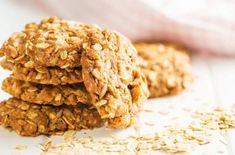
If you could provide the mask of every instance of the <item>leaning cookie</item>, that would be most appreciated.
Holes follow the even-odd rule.
[[[41,105],[34,104],[27,102],[22,101],[14,98],[4,101],[0,104],[0,124],[13,130],[20,135],[25,136],[36,136],[41,134],[48,135],[52,135],[61,134],[66,131],[70,130],[91,129],[95,128],[100,127],[104,124],[103,120],[100,117],[97,111],[93,108],[89,108],[89,106],[85,106],[81,105],[75,107],[73,106],[61,106],[57,107]]]
[[[11,77],[9,77],[4,80],[2,84],[2,89],[13,96],[24,101],[30,102],[33,103],[51,105],[55,106],[59,106],[63,104],[70,105],[87,104],[91,104],[90,97],[85,88],[84,85],[80,84],[68,85],[56,85],[58,86],[50,85],[45,85],[28,82],[15,79]]]
[[[82,46],[83,39],[86,35],[86,31],[88,31],[91,29],[96,29],[96,27],[92,25],[88,25],[76,22],[68,21],[64,20],[54,17],[44,18],[39,24],[34,23],[30,23],[26,25],[23,31],[14,33],[9,39],[5,42],[0,50],[0,56],[4,56],[15,63],[26,64],[32,68],[40,66],[52,67],[69,68],[79,67],[82,50],[81,44]]]
[[[27,68],[20,64],[15,64],[5,59],[1,61],[0,65],[6,69],[12,70],[12,75],[10,75],[16,79],[26,81],[43,84],[59,85],[72,84],[78,83],[82,83],[82,73],[80,68],[66,69],[62,69],[58,67],[43,67],[31,68]]]
[[[109,127],[116,128],[125,128],[131,125],[133,117],[138,113],[145,100],[147,99],[148,95],[147,83],[142,73],[138,70],[136,61],[137,57],[137,53],[135,49],[128,39],[115,32],[107,30],[98,30],[96,31],[91,31],[84,40],[83,46],[84,50],[82,54],[81,62],[82,64],[82,74],[84,83],[87,90],[91,96],[93,104],[97,109],[102,119],[107,119]]]
[[[150,97],[156,97],[168,95],[175,95],[187,88],[189,86],[190,86],[193,80],[193,76],[190,63],[190,57],[188,51],[183,48],[173,44],[153,43],[136,43],[135,46],[138,52],[139,57],[138,58],[139,66],[141,70],[145,75],[147,79],[150,92]]]

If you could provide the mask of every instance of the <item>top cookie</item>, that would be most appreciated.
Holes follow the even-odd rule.
[[[82,54],[81,62],[82,64],[82,74],[85,86],[87,90],[90,94],[92,98],[94,105],[103,119],[107,119],[110,127],[117,128],[124,128],[130,125],[132,121],[133,116],[138,112],[143,102],[148,96],[148,92],[147,85],[145,79],[142,74],[138,70],[136,61],[137,57],[137,53],[135,49],[129,41],[129,40],[117,33],[107,30],[88,31],[87,37],[84,40],[83,46],[84,50]]]
[[[188,54],[187,50],[179,46],[173,44],[153,43],[136,43],[135,46],[138,52],[139,57],[138,58],[139,66],[147,79],[150,92],[150,97],[156,97],[168,95],[175,95],[177,94],[186,88],[192,83],[193,79],[193,75],[191,69],[189,52]]]
[[[30,23],[26,25],[23,31],[14,33],[4,44],[0,50],[0,56],[5,55],[8,60],[12,60],[16,63],[26,64],[27,67],[34,68],[38,66],[48,66],[52,67],[57,66],[61,68],[69,68],[76,67],[80,66],[81,50],[81,46],[84,36],[86,36],[86,30],[97,28],[92,25],[87,25],[75,22],[59,19],[55,17],[44,18],[39,24],[34,23]]]

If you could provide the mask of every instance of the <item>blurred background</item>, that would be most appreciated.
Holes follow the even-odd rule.
[[[121,32],[133,41],[157,41],[159,40],[180,43],[198,53],[222,55],[235,55],[235,0],[199,0],[195,1],[183,0],[0,0],[0,16],[2,20],[0,26],[0,43],[7,39],[11,33],[22,30],[25,24],[32,21],[39,22],[44,16],[57,16],[62,18],[84,22],[97,24],[105,28],[109,28]]]

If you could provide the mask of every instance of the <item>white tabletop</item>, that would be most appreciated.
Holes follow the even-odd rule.
[[[228,106],[235,103],[235,58],[210,56],[206,57],[197,55],[193,55],[193,69],[197,77],[192,87],[179,95],[174,97],[166,97],[148,100],[145,105],[146,109],[152,109],[156,111],[169,107],[173,107],[169,115],[165,116],[155,113],[153,117],[149,114],[142,112],[139,117],[140,133],[149,133],[157,130],[170,123],[170,118],[177,116],[179,117],[181,122],[187,121],[187,113],[179,110],[185,107],[190,106],[198,109],[217,105]],[[38,21],[46,15],[46,14],[37,9],[25,4],[24,2],[29,2],[29,0],[20,1],[12,0],[14,1],[2,0],[0,3],[0,19],[2,19],[0,26],[0,44],[13,32],[21,30],[23,28],[24,24],[30,21]],[[14,133],[0,127],[0,154],[9,155],[19,153],[23,155],[40,154],[39,144],[45,140],[43,136],[32,138],[21,137]],[[192,152],[192,154],[220,154],[235,154],[235,130],[229,130],[226,140],[228,141],[228,146],[221,143],[217,134],[214,135],[212,142],[206,145],[195,148]],[[131,135],[136,134],[132,127],[125,130],[110,131],[121,136]],[[98,136],[106,136],[108,130],[101,128],[93,131],[89,131],[87,135]],[[9,72],[2,69],[0,69],[0,82],[9,75]],[[0,90],[0,100],[8,99],[9,95]],[[18,145],[25,145],[29,147],[25,150],[21,151],[14,149]],[[145,125],[146,121],[156,124],[152,127]],[[58,137],[52,137],[56,142],[60,142],[62,138],[57,136]],[[84,131],[81,131],[77,136],[83,136]]]

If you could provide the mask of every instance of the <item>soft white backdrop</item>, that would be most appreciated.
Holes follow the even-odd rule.
[[[91,0],[93,1],[85,0],[36,0],[38,7],[45,11],[65,18],[74,19],[85,22],[96,23],[102,26],[115,29],[126,35],[133,40],[140,40],[144,39],[149,40],[163,40],[172,41],[185,44],[187,46],[193,49],[197,49],[197,52],[226,54],[235,55],[235,1],[233,0],[155,0]]]

